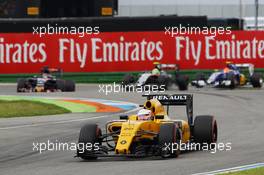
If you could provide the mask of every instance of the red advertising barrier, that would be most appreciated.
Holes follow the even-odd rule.
[[[172,37],[164,32],[108,32],[97,34],[81,36],[75,35],[49,35],[41,36],[30,33],[10,33],[0,34],[0,74],[15,73],[33,73],[38,72],[43,66],[47,66],[57,68],[61,68],[66,72],[113,72],[136,71],[143,71],[153,69],[153,62],[176,64],[180,65],[181,69],[210,69],[223,68],[226,61],[231,61],[235,63],[252,63],[258,68],[264,68],[264,32],[259,32],[237,31],[230,34],[212,36],[208,35],[179,35]]]

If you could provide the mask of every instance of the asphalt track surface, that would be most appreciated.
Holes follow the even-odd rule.
[[[105,174],[109,175],[124,174],[128,175],[137,174],[135,175],[144,174],[159,175],[166,174],[183,175],[210,171],[260,162],[264,162],[264,101],[264,89],[247,89],[226,90],[204,89],[200,90],[191,88],[187,93],[192,93],[194,96],[194,115],[211,114],[215,116],[218,122],[219,132],[218,142],[226,143],[231,141],[232,151],[219,151],[214,154],[207,151],[192,152],[181,154],[179,158],[166,159],[154,158],[135,159],[125,158],[101,158],[96,161],[83,161],[78,158],[74,158],[75,151],[46,151],[42,153],[33,150],[32,142],[47,142],[47,140],[65,142],[76,142],[78,138],[79,130],[84,123],[90,122],[97,123],[103,127],[107,120],[118,119],[118,114],[95,113],[85,114],[69,114],[65,115],[4,119],[0,119],[0,175],[29,175],[33,174],[48,175],[54,174],[67,175],[89,174],[94,175],[98,175]],[[126,101],[140,104],[144,102],[144,98],[142,98],[140,93],[121,93],[105,95],[102,93],[98,93],[99,89],[98,85],[78,85],[77,92],[73,93],[59,93],[33,94],[40,96],[54,96],[96,98]],[[14,85],[0,85],[0,95],[16,95]],[[171,109],[170,113],[172,118],[185,119],[185,109],[176,107]],[[176,90],[166,92],[171,94],[180,92]]]

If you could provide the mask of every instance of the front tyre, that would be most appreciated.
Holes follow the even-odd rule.
[[[27,80],[23,78],[19,79],[17,81],[17,90],[18,94],[19,92],[23,92],[23,90],[27,88],[26,87]]]
[[[93,160],[97,159],[97,156],[95,154],[97,148],[93,145],[96,145],[94,144],[101,145],[100,135],[101,137],[102,133],[101,135],[101,129],[95,124],[87,124],[83,126],[80,131],[78,144],[79,146],[77,150],[77,156],[80,157],[85,160]],[[87,144],[89,148],[90,146],[88,145],[92,145],[92,148],[88,150],[86,146]]]
[[[160,150],[160,153],[161,157],[165,158],[174,157],[178,157],[180,153],[180,147],[181,133],[179,129],[175,123],[165,123],[160,126],[160,132],[158,137],[158,141]]]
[[[235,89],[236,87],[239,83],[237,79],[236,78],[235,74],[231,72],[229,73],[227,73],[226,77],[227,75],[227,80],[231,82],[230,83],[229,88],[231,89]]]

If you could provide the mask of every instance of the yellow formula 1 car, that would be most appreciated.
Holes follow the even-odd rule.
[[[188,94],[164,95],[159,94],[157,95],[144,95],[148,98],[144,105],[142,105],[143,109],[139,111],[136,115],[125,116],[120,116],[120,119],[111,121],[106,124],[106,131],[103,135],[100,128],[95,124],[87,124],[82,127],[80,131],[77,153],[77,157],[87,160],[94,159],[98,157],[135,157],[160,156],[164,158],[169,157],[177,157],[182,150],[182,145],[193,145],[195,142],[195,148],[202,145],[216,143],[217,139],[217,124],[215,118],[209,115],[197,116],[193,120],[193,96]],[[181,105],[186,106],[187,117],[188,121],[172,119],[168,117],[169,107],[173,105],[176,106]],[[177,114],[173,114],[173,118],[175,118]],[[163,107],[167,105],[167,109]]]

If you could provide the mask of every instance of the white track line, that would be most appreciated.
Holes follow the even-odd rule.
[[[218,170],[214,171],[201,173],[193,174],[194,175],[213,175],[225,173],[237,172],[240,171],[247,170],[255,168],[264,167],[264,163],[255,163],[257,164],[253,164],[241,166],[230,168]]]
[[[105,118],[113,115],[117,115],[129,113],[136,111],[140,109],[140,107],[124,112],[117,113],[110,115],[106,115],[93,117],[77,119],[67,120],[61,121],[51,122],[36,124],[29,124],[14,126],[8,127],[4,127],[0,128],[0,130],[16,129],[19,128],[31,127],[42,126],[54,124],[62,124],[76,122],[81,121],[92,120],[101,118]]]

